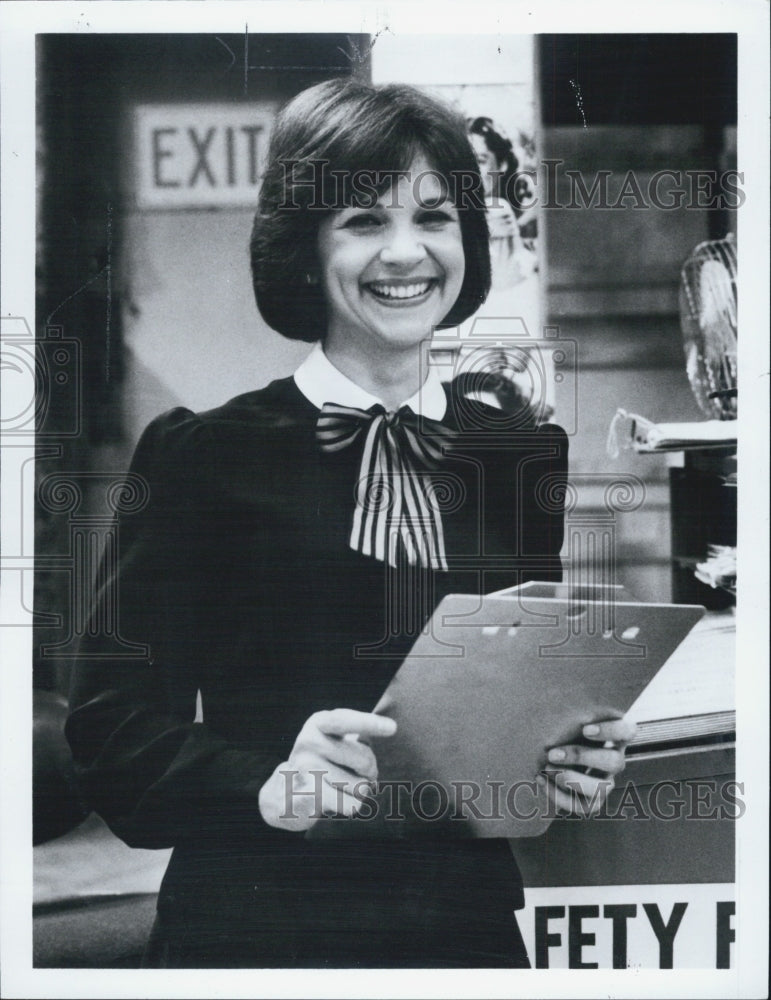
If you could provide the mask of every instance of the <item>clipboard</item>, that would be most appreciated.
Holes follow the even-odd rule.
[[[623,588],[571,588],[566,585],[534,583],[485,596],[457,594],[444,597],[373,711],[395,718],[399,727],[394,737],[371,741],[379,765],[377,807],[351,820],[322,819],[311,829],[312,836],[455,836],[523,838],[542,834],[556,814],[534,777],[547,763],[548,748],[581,741],[584,724],[622,717],[706,610],[702,606],[641,603],[629,599]]]

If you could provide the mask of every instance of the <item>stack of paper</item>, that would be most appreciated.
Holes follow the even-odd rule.
[[[736,595],[737,565],[736,546],[710,545],[708,551],[708,555],[706,560],[696,565],[695,574],[698,580],[714,588],[720,587]]]
[[[730,611],[709,613],[696,626],[635,702],[626,716],[638,724],[638,733],[628,751],[634,756],[652,751],[654,745],[661,753],[682,744],[735,733],[735,619]]]
[[[737,441],[738,422],[734,420],[711,420],[677,423],[655,423],[642,416],[619,409],[612,419],[608,436],[607,448],[609,456],[617,458],[622,448],[631,448],[639,453],[732,447]]]
[[[664,423],[643,425],[640,421],[635,421],[633,432],[633,447],[639,452],[697,449],[731,446],[737,442],[737,421],[709,421],[686,423]]]

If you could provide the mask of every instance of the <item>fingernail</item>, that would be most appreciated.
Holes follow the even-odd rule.
[[[566,758],[566,752],[562,749],[557,748],[549,751],[548,757],[550,761],[555,762],[564,761]]]
[[[600,730],[598,725],[594,724],[591,724],[584,727],[583,732],[585,736],[594,736],[599,734]]]

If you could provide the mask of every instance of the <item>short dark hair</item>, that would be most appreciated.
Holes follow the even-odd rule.
[[[500,164],[505,167],[508,172],[516,172],[519,168],[519,162],[514,151],[512,142],[505,134],[502,128],[490,118],[485,116],[467,119],[467,127],[469,134],[479,135],[483,138],[489,151],[493,153]]]
[[[500,126],[490,118],[485,116],[467,119],[468,134],[482,137],[488,150],[496,157],[500,171],[494,194],[505,197],[518,215],[522,213],[523,207],[517,197],[517,187],[516,182],[519,175],[520,164],[512,143]]]
[[[325,337],[327,323],[325,302],[319,285],[308,282],[308,276],[318,272],[317,241],[320,222],[336,208],[358,203],[355,191],[339,192],[340,179],[353,177],[364,171],[375,176],[370,185],[381,195],[393,181],[394,171],[406,171],[421,153],[445,182],[458,209],[466,267],[464,279],[458,298],[440,326],[453,327],[475,313],[485,299],[490,289],[489,240],[480,173],[466,133],[464,120],[449,107],[413,87],[402,85],[375,86],[348,79],[333,79],[302,91],[280,112],[274,124],[250,245],[252,280],[258,309],[267,324],[288,338],[311,342]]]

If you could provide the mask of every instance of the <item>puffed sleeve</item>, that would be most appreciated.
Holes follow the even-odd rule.
[[[212,511],[207,510],[206,485],[216,474],[211,469],[209,430],[201,419],[180,407],[152,422],[138,444],[130,471],[144,482],[148,498],[143,510],[118,517],[116,534],[117,559],[103,559],[100,585],[93,597],[90,628],[86,630],[73,676],[66,730],[85,801],[104,818],[115,833],[131,846],[158,848],[194,841],[250,838],[268,830],[257,808],[259,790],[281,760],[271,753],[234,746],[196,720],[196,698],[207,644],[196,642],[197,621],[207,596],[198,540]],[[117,606],[118,649],[106,656],[98,622],[107,620],[110,600]]]

